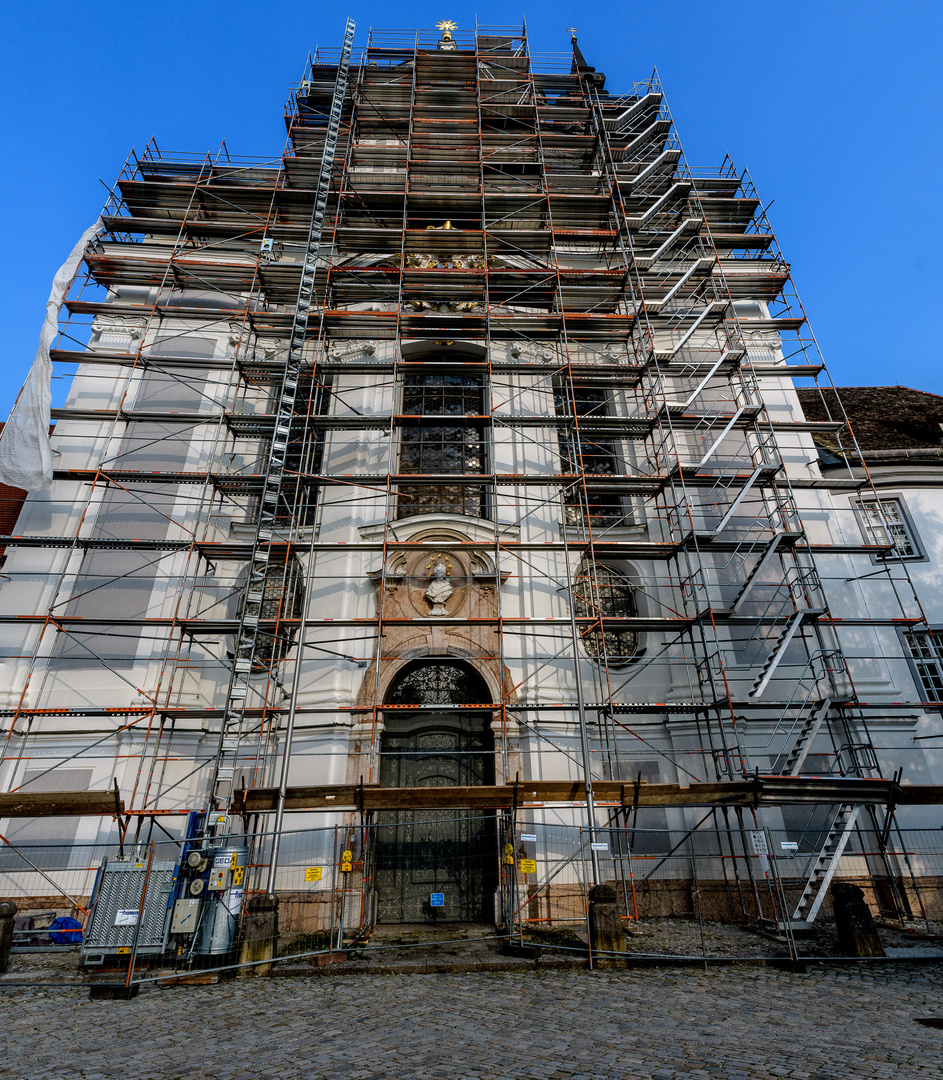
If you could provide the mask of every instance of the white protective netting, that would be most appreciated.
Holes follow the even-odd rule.
[[[58,331],[58,316],[60,308],[90,239],[104,227],[100,218],[85,231],[54,278],[40,335],[40,342],[30,371],[0,437],[0,482],[30,491],[48,488],[53,480],[53,457],[49,435],[51,400],[51,366],[50,347]]]

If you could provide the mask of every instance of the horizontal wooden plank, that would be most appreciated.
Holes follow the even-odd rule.
[[[905,785],[900,788],[894,801],[899,805],[938,805],[943,804],[943,785]]]
[[[115,815],[116,807],[114,791],[96,792],[87,791],[33,792],[19,792],[0,794],[0,817],[27,817],[97,815]],[[124,812],[123,801],[119,808]]]
[[[855,778],[768,777],[745,781],[689,784],[638,784],[637,805],[643,807],[734,805],[781,805],[848,802],[856,804],[943,805],[943,785],[911,785],[895,788],[891,780],[863,780]],[[436,788],[383,788],[377,785],[332,785],[288,788],[286,810],[297,811],[436,809],[440,808],[497,809],[548,804],[584,803],[585,791],[582,781],[532,781],[506,785]],[[114,816],[115,810],[114,792],[65,791],[61,792],[20,792],[0,794],[0,818],[60,816]],[[263,788],[236,792],[231,812],[266,813],[277,809],[277,788]],[[624,805],[630,807],[636,803],[636,784],[597,780],[593,786],[594,800],[601,806]]]
[[[943,787],[927,786],[897,789],[891,780],[847,778],[770,776],[750,780],[691,784],[639,784],[597,780],[592,786],[596,804],[650,807],[730,805],[781,805],[802,803],[927,804],[943,802]],[[383,788],[376,785],[344,785],[288,788],[286,795],[285,810],[303,811],[432,809],[437,808],[500,809],[531,805],[585,802],[585,788],[581,781],[523,781],[517,784],[468,787],[404,788]],[[232,809],[236,813],[264,813],[277,809],[278,789],[263,788],[237,792]]]

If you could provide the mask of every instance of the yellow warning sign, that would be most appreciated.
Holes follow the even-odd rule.
[[[341,861],[344,863],[352,862],[353,856],[352,851],[348,849],[343,852],[341,856]]]
[[[513,856],[514,852],[513,844],[507,842],[504,847],[504,853],[507,857],[508,855]]]
[[[233,868],[232,887],[237,887],[243,884],[245,869],[246,868],[239,866]]]
[[[351,862],[343,862],[340,866],[340,872],[351,872],[353,868]]]
[[[115,950],[118,955],[123,955],[130,954],[132,948],[128,947],[120,947]]]
[[[520,868],[523,873],[537,873],[537,864],[535,859],[520,859]]]
[[[305,869],[305,875],[304,880],[307,882],[320,881],[322,878],[322,872],[323,868],[320,866],[315,867],[309,867]]]

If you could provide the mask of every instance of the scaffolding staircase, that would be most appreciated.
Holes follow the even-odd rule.
[[[735,595],[724,608],[718,610],[718,614],[733,615],[738,612],[752,589],[774,558],[796,534],[790,534],[782,532],[775,534],[764,546],[754,564],[743,579]]]
[[[768,687],[789,646],[804,623],[824,614],[824,609],[803,609],[792,615],[779,634],[751,686],[747,696],[760,697]]]
[[[676,478],[680,489],[665,493],[664,514],[680,541],[684,541],[686,480],[710,470],[715,474],[714,489],[701,498],[699,512],[712,505],[720,515],[716,523],[695,524],[688,543],[709,552],[720,543],[732,544],[733,596],[714,603],[697,557],[681,575],[682,592],[702,613],[699,682],[707,701],[730,699],[722,642],[711,638],[704,627],[754,611],[756,637],[772,622],[778,630],[745,696],[757,702],[767,693],[793,642],[818,633],[818,620],[828,612],[814,563],[784,566],[778,582],[777,559],[806,539],[792,496],[774,487],[783,468],[774,434],[760,407],[755,377],[739,365],[747,353],[729,325],[723,297],[706,286],[716,266],[702,238],[703,218],[695,185],[686,188],[683,168],[673,173],[674,182],[658,186],[659,173],[679,160],[673,138],[639,103],[596,125],[604,144],[607,131],[629,138],[616,166],[620,178],[613,190],[646,312],[674,329],[675,342],[653,349],[652,361],[690,375],[692,386],[678,401],[657,377],[650,396],[663,432],[653,457]],[[841,805],[833,818],[820,852],[815,856],[793,920],[808,926],[815,918],[858,817],[857,807]],[[801,722],[794,726],[783,769],[797,776],[828,716],[832,700],[820,696],[800,709]],[[724,721],[717,712],[722,746],[712,752],[719,775],[731,776],[749,764],[736,729],[724,734]],[[725,460],[721,454],[729,438],[740,430],[753,432],[753,447]],[[647,191],[651,197],[647,207],[630,213],[623,203]],[[770,602],[750,602],[760,584],[775,591]],[[716,326],[726,333],[712,348],[702,343]],[[684,434],[688,417],[694,417],[694,441]],[[635,255],[639,242],[655,248],[652,254]],[[686,205],[685,212],[665,217],[664,209]],[[743,514],[749,499],[760,504],[760,510]]]
[[[845,849],[856,824],[860,807],[850,804],[840,804],[831,822],[821,849],[811,863],[806,882],[795,910],[791,918],[791,928],[801,929],[812,925],[821,907]]]
[[[811,708],[807,709],[798,730],[795,734],[795,741],[780,771],[785,775],[798,776],[814,741],[826,721],[832,702],[829,697],[821,701],[814,702]]]

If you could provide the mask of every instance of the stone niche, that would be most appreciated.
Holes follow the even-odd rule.
[[[497,596],[500,574],[494,567],[492,559],[478,551],[463,551],[441,544],[426,550],[393,553],[386,568],[371,574],[376,590],[377,613],[384,619],[442,619],[441,623],[434,622],[410,626],[388,625],[383,630],[383,655],[399,655],[407,650],[416,655],[433,655],[448,652],[450,647],[459,646],[470,650],[468,655],[493,656],[499,653],[494,625],[456,624],[451,620],[493,620],[498,613]]]
[[[515,702],[510,675],[501,662],[501,643],[494,621],[499,612],[499,592],[509,573],[495,563],[495,551],[477,545],[494,541],[499,527],[489,522],[452,515],[427,515],[396,523],[395,539],[422,543],[419,549],[391,549],[384,564],[375,565],[369,576],[374,585],[376,610],[383,620],[408,620],[382,623],[379,665],[372,663],[365,673],[356,704],[364,711],[355,713],[347,781],[355,783],[369,775],[370,745],[376,743],[383,728],[382,705],[401,671],[415,658],[439,656],[465,660],[483,677],[492,699],[492,723],[496,744],[508,738],[509,760],[521,761],[517,725],[501,714],[501,702]],[[516,540],[518,529],[509,526],[500,531],[501,540]],[[364,539],[374,539],[374,528],[360,530]]]

